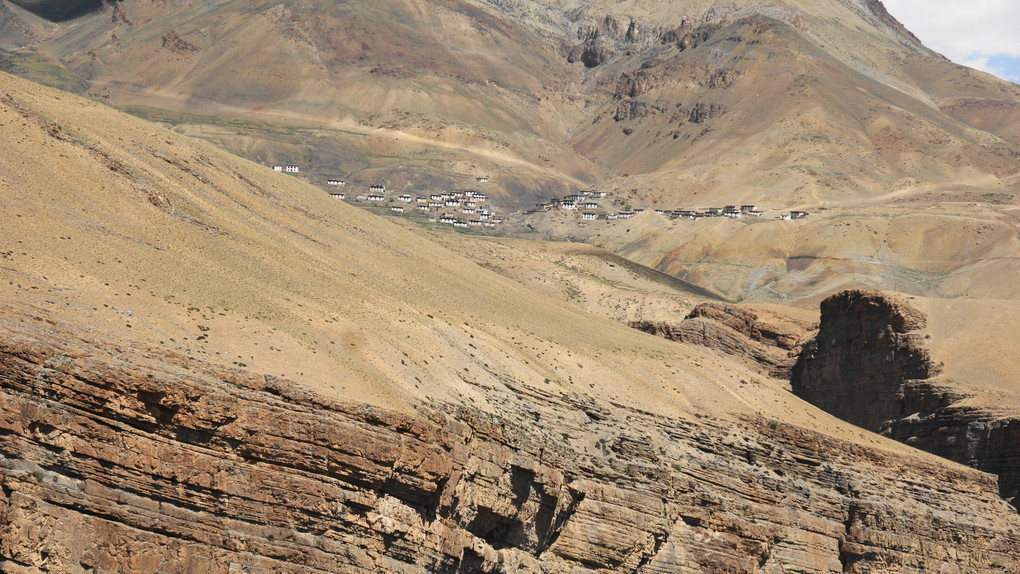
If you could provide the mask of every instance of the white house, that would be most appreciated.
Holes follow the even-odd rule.
[[[327,179],[326,183],[330,186],[335,186],[342,187],[345,185],[345,181],[336,179]]]
[[[566,210],[577,210],[577,206],[576,203],[572,202],[565,201],[560,204],[561,209]]]
[[[397,198],[398,200],[399,201],[407,203],[411,203],[413,200],[412,196],[408,194],[403,194]]]
[[[379,202],[381,202],[385,200],[385,196],[378,194],[369,194],[367,197],[368,201]]]
[[[401,206],[392,206],[391,209],[392,212],[401,213],[405,212],[405,208]]]
[[[584,220],[596,220],[598,216],[594,213],[592,213],[586,212],[581,214],[581,219]]]
[[[345,193],[338,191],[333,191],[329,194],[333,197],[339,199],[346,199],[346,193]]]
[[[380,194],[384,193],[385,189],[385,185],[375,184],[374,185],[370,185],[369,190],[369,191],[373,193]]]
[[[487,177],[479,177],[475,180],[479,183],[485,183],[489,181],[489,178]]]
[[[280,165],[274,165],[272,168],[274,171],[281,172],[284,170],[284,166]]]
[[[284,167],[284,171],[288,173],[298,173],[300,168],[296,165],[290,164],[292,165],[287,165]]]

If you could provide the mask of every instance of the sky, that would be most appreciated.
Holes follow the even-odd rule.
[[[957,63],[988,72],[1015,83],[1020,83],[1020,0],[882,0],[887,10],[928,47]]]

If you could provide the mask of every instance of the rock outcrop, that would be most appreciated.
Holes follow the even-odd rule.
[[[283,380],[239,370],[228,371],[159,350],[61,333],[58,326],[28,319],[4,321],[0,343],[0,570],[7,572],[271,572],[780,572],[971,571],[1018,572],[1020,519],[998,496],[993,476],[847,443],[780,422],[671,419],[574,394],[534,388],[508,379],[500,387],[483,389],[502,406],[498,414],[467,406],[437,403],[404,413],[318,396]]]
[[[924,339],[915,331],[924,327],[927,319],[924,314],[905,300],[875,291],[846,291],[822,301],[819,334],[804,347],[792,373],[791,388],[800,397],[845,420],[932,453],[999,476],[1000,496],[1015,504],[1020,491],[1020,415],[1002,412],[994,405],[973,401],[973,395],[937,377],[940,369],[923,345]]]
[[[880,432],[887,421],[902,415],[901,388],[906,381],[927,379],[940,371],[922,345],[922,337],[913,332],[926,326],[926,316],[906,301],[875,291],[853,291],[843,292],[822,301],[819,334],[804,347],[792,371],[791,385],[798,396],[842,419],[875,432]]]
[[[763,368],[772,376],[787,380],[800,350],[800,342],[814,326],[791,320],[782,323],[761,318],[754,312],[736,305],[713,303],[703,303],[695,307],[682,322],[676,324],[648,321],[634,321],[628,326],[675,341],[708,347],[733,356],[749,359]]]
[[[174,29],[161,36],[162,47],[178,54],[187,54],[199,51],[200,49],[198,46],[186,40],[182,37]]]

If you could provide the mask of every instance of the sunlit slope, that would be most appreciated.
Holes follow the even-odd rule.
[[[488,270],[412,231],[348,206],[299,181],[93,103],[6,76],[0,76],[2,137],[0,196],[2,203],[0,301],[10,311],[79,326],[84,340],[107,336],[156,345],[228,367],[241,365],[331,394],[402,408],[433,398],[484,404],[486,394],[477,385],[522,384],[675,414],[713,411],[717,416],[759,412],[800,421],[805,407],[778,386],[723,359],[640,333],[553,299]]]
[[[1015,86],[951,63],[925,48],[877,2],[861,0],[738,2],[723,4],[705,1],[554,2],[543,0],[343,3],[188,1],[173,4],[135,2],[62,23],[21,22],[33,30],[32,48],[89,83],[90,93],[132,113],[169,124],[260,163],[298,162],[312,177],[347,176],[362,183],[385,182],[392,190],[474,185],[475,176],[490,176],[489,195],[507,206],[523,207],[593,185],[649,203],[681,205],[697,201],[731,203],[772,201],[784,206],[872,198],[921,183],[959,182],[986,187],[1014,185],[1018,179],[1020,92]]]
[[[91,82],[91,94],[140,115],[188,126],[204,125],[202,135],[243,156],[263,162],[294,162],[323,176],[356,174],[367,183],[392,176],[398,166],[431,170],[426,184],[474,181],[474,176],[503,176],[504,188],[527,195],[549,186],[585,185],[594,179],[595,169],[562,143],[563,133],[580,117],[572,85],[579,77],[564,66],[557,43],[542,36],[543,31],[505,17],[489,4],[458,0],[435,2],[319,3],[305,2],[228,2],[140,3],[121,6],[124,19],[98,13],[53,30],[36,46]]]

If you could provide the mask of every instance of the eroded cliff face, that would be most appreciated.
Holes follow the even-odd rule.
[[[737,305],[714,303],[703,303],[696,306],[681,322],[673,324],[655,321],[636,321],[629,323],[630,327],[678,342],[703,346],[734,356],[748,359],[761,367],[771,376],[785,380],[789,380],[791,370],[798,357],[803,341],[815,327],[789,318],[785,324],[761,318],[751,310]]]
[[[922,345],[921,336],[911,332],[925,327],[927,317],[903,300],[893,298],[877,291],[851,291],[843,292],[822,301],[819,334],[804,347],[793,369],[791,381],[794,392],[802,398],[842,419],[875,432],[880,432],[885,422],[902,414],[900,395],[901,386],[908,380],[923,380],[938,373],[938,368]]]
[[[227,371],[158,350],[61,333],[55,325],[27,318],[5,322],[0,337],[0,568],[5,572],[276,572],[679,572],[872,572],[876,571],[1017,572],[1020,552],[1020,519],[997,495],[994,477],[912,457],[870,449],[776,422],[667,419],[579,395],[530,387],[507,378],[501,388],[485,388],[505,406],[498,414],[451,404],[422,405],[415,413],[401,413],[303,392],[290,382],[242,371]]]
[[[998,475],[1002,497],[1016,505],[1020,486],[1020,417],[982,399],[974,400],[975,395],[937,377],[941,370],[924,346],[924,339],[915,331],[926,326],[927,316],[905,299],[875,291],[845,291],[822,301],[819,334],[804,347],[793,370],[791,385],[797,395],[842,419],[940,456]]]

